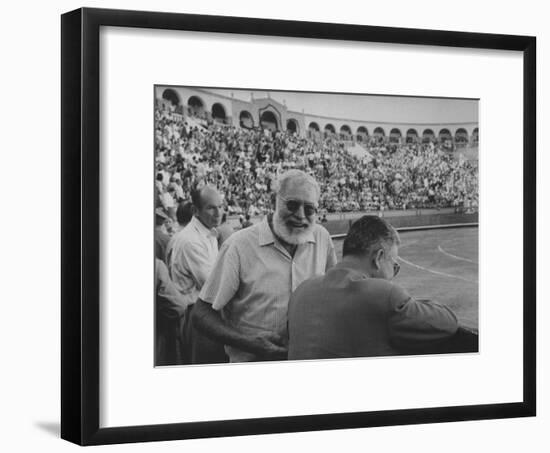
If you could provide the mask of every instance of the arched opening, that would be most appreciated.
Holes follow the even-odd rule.
[[[452,140],[452,136],[449,130],[445,128],[443,129],[441,129],[438,136],[440,141],[451,140]]]
[[[225,109],[223,105],[219,103],[216,103],[212,105],[212,111],[211,109],[212,118],[213,120],[218,122],[225,123],[226,119],[226,114]]]
[[[277,119],[274,113],[270,111],[265,111],[261,114],[260,119],[260,124],[262,128],[267,129],[274,131],[278,130],[278,124]]]
[[[351,135],[352,133],[350,127],[347,125],[342,125],[340,129],[340,138],[343,140],[349,140],[351,139]]]
[[[315,122],[311,122],[308,127],[308,129],[309,131],[318,132],[320,131],[319,125]]]
[[[361,126],[357,129],[356,138],[357,136],[357,141],[360,142],[367,141],[368,139],[368,131],[366,127],[362,126]]]
[[[286,127],[289,132],[294,133],[299,133],[299,126],[297,120],[293,119],[288,119],[287,122]]]
[[[392,130],[391,128],[389,139],[390,143],[399,143],[401,140],[402,135],[400,130],[397,128],[393,128]]]
[[[374,129],[373,134],[373,135],[376,139],[378,143],[383,142],[385,137],[385,132],[383,128],[382,127],[378,127]]]
[[[187,102],[189,114],[192,116],[204,117],[205,110],[204,103],[198,96],[191,96]]]
[[[465,147],[468,143],[468,135],[467,131],[463,128],[460,128],[456,130],[455,135],[455,144],[460,147]]]
[[[325,137],[331,136],[336,134],[335,128],[332,124],[328,123],[329,124],[326,124],[324,129],[325,135]]]
[[[434,141],[435,137],[434,131],[431,129],[426,129],[423,131],[422,138],[422,143],[429,143]]]
[[[410,128],[412,129],[408,129],[406,133],[406,143],[417,143],[418,141],[418,134],[416,130],[417,129]]]
[[[253,118],[250,112],[243,110],[242,112],[241,110],[239,117],[239,121],[240,127],[248,129],[250,129],[254,127],[254,123]]]
[[[477,128],[475,128],[472,133],[472,144],[475,146],[477,146],[479,141],[479,129]]]
[[[179,106],[181,102],[178,93],[172,89],[165,89],[162,94],[162,99],[169,101],[173,106]]]
[[[320,132],[320,128],[317,122],[311,122],[308,126],[308,134],[307,132],[308,137],[317,140],[321,138],[319,132]]]
[[[453,145],[452,136],[449,130],[445,128],[440,130],[438,137],[440,143],[443,147],[444,149],[448,150],[452,150]]]

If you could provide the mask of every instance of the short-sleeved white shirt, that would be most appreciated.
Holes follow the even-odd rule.
[[[304,244],[299,244],[293,257],[288,252],[273,235],[266,216],[263,221],[253,226],[234,233],[223,245],[210,275],[202,288],[199,297],[204,301],[211,304],[214,310],[221,311],[224,318],[233,326],[243,333],[253,335],[260,333],[272,332],[287,338],[287,320],[288,302],[293,291],[304,281],[316,275],[322,275],[330,268],[336,264],[336,256],[333,244],[328,232],[324,227],[316,225]],[[226,345],[226,351],[232,362],[257,360],[253,354]]]
[[[198,298],[199,292],[204,283],[210,274],[218,253],[217,232],[213,229],[209,230],[194,216],[187,226],[174,236],[168,263],[171,277],[176,287],[185,299],[187,304],[194,304]]]

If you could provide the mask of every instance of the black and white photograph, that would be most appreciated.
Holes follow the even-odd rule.
[[[154,306],[154,363],[155,367],[250,362],[372,358],[434,354],[479,353],[479,230],[479,117],[480,99],[474,98],[292,91],[172,85],[154,85],[154,239],[155,283]]]

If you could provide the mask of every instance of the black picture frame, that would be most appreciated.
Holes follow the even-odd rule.
[[[82,8],[62,15],[61,64],[62,83],[61,112],[62,227],[61,370],[61,438],[82,445],[89,445],[336,429],[534,416],[536,412],[536,159],[536,37],[305,22],[183,14]],[[100,168],[99,137],[100,117],[99,102],[100,58],[99,33],[102,26],[229,33],[248,35],[289,37],[505,50],[523,51],[523,199],[524,203],[523,222],[523,400],[510,403],[314,415],[100,428],[99,424],[100,402],[99,306],[100,288]]]

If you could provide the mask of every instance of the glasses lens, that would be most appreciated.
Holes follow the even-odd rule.
[[[314,205],[308,204],[304,204],[304,212],[306,216],[310,216],[314,215],[317,211],[316,207]]]
[[[294,212],[298,211],[301,205],[301,203],[295,200],[289,200],[286,202],[286,206],[288,210],[294,213]]]
[[[286,207],[289,211],[294,213],[297,212],[302,204],[304,207],[304,213],[306,216],[310,216],[314,215],[317,211],[317,209],[313,204],[307,203],[302,203],[301,201],[295,200],[287,200],[286,203]]]
[[[394,263],[393,267],[394,269],[394,278],[399,273],[400,269],[400,264],[398,263]]]

